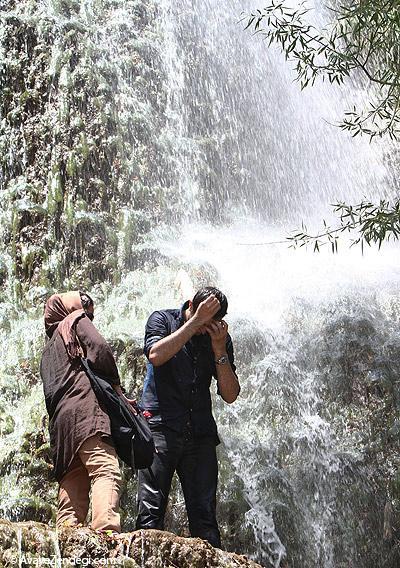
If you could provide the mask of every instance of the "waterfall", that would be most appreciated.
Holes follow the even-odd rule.
[[[56,289],[86,287],[96,299],[96,324],[116,349],[126,386],[132,387],[142,379],[138,358],[145,320],[152,310],[177,306],[202,284],[215,283],[229,296],[228,323],[235,347],[242,390],[238,401],[229,406],[213,398],[222,443],[218,450],[220,463],[219,516],[226,545],[274,568],[395,567],[391,541],[383,538],[385,503],[399,504],[397,457],[400,358],[398,245],[384,246],[381,251],[348,249],[345,238],[339,255],[290,249],[281,241],[304,220],[311,226],[320,226],[322,218],[331,219],[330,202],[386,198],[396,190],[388,145],[351,138],[333,126],[351,102],[369,97],[360,84],[340,89],[322,84],[301,93],[281,55],[244,30],[240,15],[261,6],[247,0],[155,0],[7,1],[0,30],[1,81],[9,87],[2,104],[0,142],[3,150],[1,178],[0,323],[1,345],[0,372],[0,489],[2,514],[16,520],[30,514],[46,521],[46,501],[55,502],[55,485],[49,485],[49,463],[38,362],[43,342],[41,316],[45,297]],[[183,507],[178,488],[174,488],[169,527],[181,531]],[[134,515],[134,481],[128,479],[124,513],[128,524]]]

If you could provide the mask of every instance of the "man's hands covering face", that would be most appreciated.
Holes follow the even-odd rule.
[[[220,303],[218,299],[214,295],[210,295],[208,298],[200,303],[193,317],[200,326],[205,326],[203,325],[208,324],[213,317],[220,309]]]
[[[228,332],[228,324],[224,320],[218,321],[213,320],[205,326],[205,327],[211,338],[212,348],[215,355],[225,354],[226,350],[226,340]]]
[[[213,319],[220,309],[220,302],[214,295],[210,295],[207,299],[200,303],[193,317],[198,325],[198,333],[204,334],[207,333],[211,336],[212,348],[215,353],[219,353],[224,354],[226,349],[226,339],[228,331],[228,324],[224,321],[218,321]]]

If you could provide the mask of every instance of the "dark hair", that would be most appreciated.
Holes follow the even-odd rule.
[[[213,319],[220,320],[226,315],[228,307],[228,301],[225,295],[218,289],[214,287],[208,286],[200,289],[196,293],[192,300],[194,313],[196,311],[200,303],[205,300],[211,295],[213,295],[217,298],[220,303],[220,309],[213,317]]]
[[[79,291],[82,307],[85,310],[94,305],[93,299],[87,293],[83,291]]]

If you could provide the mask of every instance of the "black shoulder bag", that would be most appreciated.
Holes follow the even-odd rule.
[[[120,396],[116,392],[108,381],[93,372],[85,358],[81,358],[82,363],[91,383],[92,388],[100,404],[107,413],[110,419],[111,433],[117,454],[123,462],[134,469],[145,469],[150,467],[152,463],[155,449],[153,437],[147,421],[137,406],[134,409]]]

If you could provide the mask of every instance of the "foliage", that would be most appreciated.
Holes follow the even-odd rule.
[[[353,136],[363,133],[372,137],[387,134],[394,139],[400,132],[400,13],[398,0],[348,0],[348,4],[330,10],[334,15],[334,21],[322,30],[307,22],[307,17],[311,11],[303,2],[296,8],[287,7],[281,0],[273,0],[268,6],[247,16],[246,28],[253,29],[255,33],[263,35],[269,45],[274,43],[280,46],[287,59],[296,63],[297,78],[302,88],[314,83],[318,77],[340,85],[357,69],[372,83],[378,88],[374,99],[366,110],[359,111],[355,106],[347,112],[340,127],[351,132]]]
[[[337,7],[329,8],[333,17],[331,23],[321,29],[309,21],[314,16],[304,1],[296,7],[289,6],[280,0],[271,0],[267,6],[244,17],[246,27],[263,36],[269,45],[278,45],[288,61],[294,62],[298,80],[302,89],[309,85],[313,85],[318,78],[341,85],[352,77],[359,79],[364,76],[370,89],[372,99],[365,108],[360,109],[355,105],[346,112],[339,126],[353,136],[364,134],[372,139],[385,136],[396,141],[400,131],[400,12],[398,0],[349,0]],[[337,239],[342,232],[359,231],[352,243],[377,243],[380,247],[383,241],[389,238],[398,239],[400,223],[400,198],[391,203],[382,200],[378,205],[364,201],[354,206],[341,203],[333,206],[340,218],[340,227],[330,228],[324,222],[324,230],[315,235],[308,234],[306,228],[289,238],[293,245],[302,246],[314,241],[314,250],[319,250],[320,244],[329,243],[333,252],[337,251]]]
[[[397,240],[400,236],[400,202],[398,201],[393,205],[382,199],[378,205],[366,201],[354,206],[341,203],[333,205],[335,212],[339,214],[340,222],[340,226],[336,228],[329,227],[324,220],[324,230],[316,234],[309,234],[305,225],[302,226],[302,231],[287,238],[295,248],[298,246],[302,247],[310,243],[314,243],[314,251],[319,251],[320,247],[327,243],[331,245],[332,252],[337,252],[338,248],[338,239],[341,234],[347,232],[358,231],[356,238],[352,240],[351,246],[360,243],[363,250],[365,243],[366,245],[377,244],[380,249],[383,242],[391,238]]]

